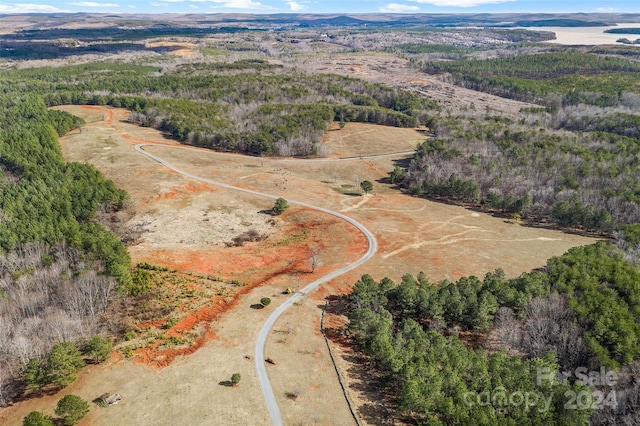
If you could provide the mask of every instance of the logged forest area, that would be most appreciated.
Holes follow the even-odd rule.
[[[506,26],[501,15],[397,16],[217,15],[59,15],[0,15],[0,424],[162,424],[195,424],[210,415],[222,424],[271,424],[273,406],[263,400],[264,379],[251,363],[264,363],[285,423],[444,425],[636,425],[640,412],[640,46],[626,44],[560,45],[546,26],[604,26],[611,22],[640,22],[640,15],[512,16]],[[260,353],[259,329],[281,305],[289,311],[275,315]],[[206,397],[224,401],[212,408]]]

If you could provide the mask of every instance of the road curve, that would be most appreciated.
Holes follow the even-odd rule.
[[[334,216],[346,221],[361,231],[368,241],[368,251],[356,261],[344,267],[334,271],[312,282],[284,302],[268,316],[260,330],[257,338],[254,356],[258,377],[273,425],[278,426],[283,424],[279,408],[266,370],[265,360],[265,346],[268,335],[280,315],[301,297],[316,289],[320,285],[356,268],[368,260],[376,253],[378,245],[375,236],[366,228],[354,219],[338,212],[287,198],[288,203],[301,206]],[[279,196],[238,187],[198,176],[178,168],[161,158],[144,150],[144,146],[154,146],[171,147],[170,145],[147,143],[135,145],[135,150],[140,153],[174,171],[185,176],[207,183],[222,187],[276,200]],[[348,158],[350,159],[371,158],[376,156]],[[184,149],[188,147],[175,147]],[[389,156],[398,154],[385,154]]]
[[[302,157],[264,157],[250,156],[245,154],[233,152],[227,152],[215,151],[209,148],[186,145],[173,145],[160,143],[144,142],[137,146],[151,146],[170,147],[176,149],[195,150],[199,150],[220,156],[235,157],[235,158],[242,157],[258,160],[269,161],[294,162],[316,163],[327,162],[339,162],[359,160],[377,159],[386,157],[407,156],[413,156],[416,152],[415,150],[409,151],[401,151],[378,154],[370,154],[357,156],[353,156],[330,158],[322,158],[312,157],[308,158]]]

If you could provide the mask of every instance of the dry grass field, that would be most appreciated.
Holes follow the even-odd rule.
[[[323,143],[327,144],[330,148],[330,158],[343,158],[409,151],[413,151],[417,145],[425,140],[425,136],[421,133],[412,128],[397,128],[359,123],[350,123],[341,129],[336,124],[328,131],[323,139]],[[388,141],[393,141],[392,145]]]
[[[123,425],[269,424],[268,416],[251,359],[255,338],[264,318],[288,296],[281,294],[288,287],[296,289],[327,272],[353,261],[366,251],[366,240],[348,224],[314,211],[294,206],[277,219],[259,212],[270,208],[274,202],[180,176],[134,151],[133,145],[144,142],[165,144],[146,148],[150,152],[195,175],[340,211],[358,220],[376,235],[380,247],[376,256],[360,268],[323,286],[284,314],[276,324],[265,352],[276,363],[267,367],[286,424],[344,425],[353,423],[319,329],[321,310],[328,296],[344,293],[365,272],[377,279],[387,276],[397,280],[405,273],[425,272],[432,280],[451,279],[473,274],[480,276],[501,266],[510,277],[543,265],[549,257],[561,254],[571,247],[590,243],[595,240],[547,229],[527,227],[459,207],[407,196],[380,181],[403,156],[341,161],[324,160],[264,159],[181,147],[158,132],[126,123],[127,111],[102,107],[68,106],[62,108],[86,119],[88,124],[60,139],[67,160],[90,162],[131,194],[133,206],[125,225],[145,228],[138,241],[129,248],[134,262],[147,262],[194,273],[213,274],[248,283],[214,319],[206,318],[212,334],[207,342],[192,355],[178,357],[163,369],[148,365],[142,357],[120,358],[83,370],[78,381],[57,395],[21,402],[0,412],[0,424],[15,425],[33,408],[52,413],[56,401],[65,393],[75,393],[90,401],[105,392],[119,392],[123,397],[121,404],[105,409],[94,406],[81,425]],[[328,131],[324,141],[332,148],[332,158],[408,151],[425,137],[415,130],[386,128],[367,124],[348,124],[344,129]],[[365,423],[380,424],[379,402],[368,399],[366,378],[347,347],[334,342],[340,368],[347,377],[350,392]],[[266,234],[267,239],[239,247],[227,247],[231,238],[251,228]],[[309,250],[318,247],[321,261],[314,274],[310,273]],[[356,183],[365,179],[374,182],[374,192],[363,197]],[[273,303],[263,310],[250,308],[263,296],[272,297]],[[223,385],[235,371],[243,375],[238,388]],[[339,326],[345,319],[333,314],[328,319],[330,328]],[[300,393],[296,400],[286,396],[291,392]]]

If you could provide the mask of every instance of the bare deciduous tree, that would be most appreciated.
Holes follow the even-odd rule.
[[[0,407],[7,406],[10,400],[12,392],[11,392],[10,388],[13,381],[13,375],[11,371],[10,365],[7,361],[0,358]]]
[[[522,338],[521,326],[513,310],[507,307],[501,307],[497,312],[494,319],[494,333],[500,345],[504,347],[509,353],[516,353],[520,350]]]
[[[315,245],[310,246],[309,255],[309,259],[311,267],[311,273],[314,273],[316,268],[320,263],[321,262],[321,258],[320,256],[321,252],[319,247]]]
[[[31,358],[44,360],[54,344],[65,341],[78,342],[98,333],[103,321],[103,314],[108,307],[115,292],[115,279],[99,274],[94,268],[86,268],[79,251],[62,244],[55,247],[48,247],[40,243],[32,243],[19,246],[12,252],[0,255],[0,292],[5,296],[0,298],[0,370],[0,406],[10,401],[16,391],[17,375]]]
[[[541,356],[553,347],[558,359],[563,366],[576,366],[584,361],[583,357],[586,350],[582,341],[581,333],[575,324],[575,316],[569,307],[564,297],[556,295],[545,298],[533,298],[525,309],[524,342],[525,347],[534,356]]]

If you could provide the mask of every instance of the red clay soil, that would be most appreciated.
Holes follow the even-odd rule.
[[[237,280],[250,286],[262,283],[277,275],[304,271],[303,262],[306,257],[306,245],[292,247],[274,247],[263,249],[254,246],[249,248],[245,247],[212,247],[207,250],[197,248],[191,249],[187,248],[179,251],[167,250],[157,250],[140,256],[137,260],[141,262],[149,262],[173,269],[195,273],[221,276],[228,280]]]
[[[166,319],[159,319],[161,320],[150,321],[142,323],[140,323],[136,326],[140,329],[153,328],[158,328],[164,325],[167,321]]]
[[[159,368],[167,366],[177,357],[193,353],[209,339],[217,338],[210,328],[211,322],[238,304],[242,296],[256,287],[280,280],[284,289],[294,285],[294,276],[301,286],[333,270],[339,265],[355,260],[367,250],[366,240],[358,230],[338,219],[304,209],[296,212],[294,217],[289,218],[279,237],[301,235],[300,241],[286,243],[276,237],[261,242],[248,244],[242,247],[224,247],[218,246],[176,251],[156,250],[137,257],[137,262],[148,262],[180,271],[220,276],[228,280],[235,279],[246,285],[239,286],[233,294],[225,297],[214,297],[207,305],[187,313],[178,323],[164,332],[165,339],[159,339],[150,346],[132,351],[137,357],[137,362]],[[205,330],[204,335],[193,340],[189,347],[164,348],[163,343],[172,336],[180,337],[199,328]],[[316,267],[315,273],[311,274],[309,261],[311,246],[317,247],[321,255],[322,264]],[[139,329],[150,327],[158,328],[165,324],[167,319],[138,324]],[[322,288],[315,292],[313,298],[324,298],[334,291]],[[330,234],[333,240],[326,239]],[[319,323],[314,329],[319,330]]]
[[[167,340],[163,339],[158,339],[154,344],[149,347],[141,348],[134,351],[137,356],[136,362],[160,368],[167,366],[177,357],[192,354],[208,340],[216,337],[214,332],[210,331],[210,322],[229,309],[237,303],[238,298],[234,297],[230,302],[226,302],[223,298],[216,298],[210,304],[195,311],[190,312],[175,325],[163,334],[168,338],[175,336],[180,337],[185,332],[191,331],[200,325],[207,331],[203,336],[195,339],[190,346],[186,347],[171,349],[158,349]]]
[[[308,278],[319,276],[325,271],[334,269],[335,265],[357,258],[367,250],[367,241],[357,229],[339,220],[324,215],[318,218],[316,213],[298,210],[295,216],[305,216],[299,219],[293,218],[287,223],[288,217],[282,217],[286,224],[279,234],[286,236],[300,235],[300,241],[289,243],[274,237],[262,242],[248,244],[242,247],[231,247],[213,246],[205,248],[184,248],[179,250],[155,250],[139,254],[136,261],[157,264],[173,269],[196,273],[222,276],[226,279],[236,279],[251,286],[265,282],[279,275],[288,274],[299,274],[306,275],[310,272],[308,263],[311,244],[317,246],[322,252],[323,265],[318,266],[314,275]],[[327,239],[329,235],[338,237],[332,237],[331,248]],[[305,219],[309,214],[313,215],[314,219]]]
[[[179,187],[174,187],[170,190],[147,198],[141,203],[141,207],[149,203],[163,200],[179,198],[179,197],[186,198],[193,194],[206,191],[215,193],[216,189],[210,185],[202,182],[189,182]]]
[[[137,355],[136,362],[155,367],[160,368],[168,366],[176,357],[192,354],[209,340],[217,338],[216,334],[210,329],[211,322],[239,303],[241,296],[250,291],[255,286],[244,286],[235,293],[232,298],[218,297],[214,298],[208,305],[196,310],[190,312],[176,324],[164,333],[167,339],[171,337],[180,337],[200,326],[205,330],[204,335],[194,340],[190,346],[181,348],[163,349],[159,349],[166,340],[166,339],[159,339],[152,345],[148,347],[138,349],[133,352]],[[157,322],[151,323],[139,324],[140,328]]]

